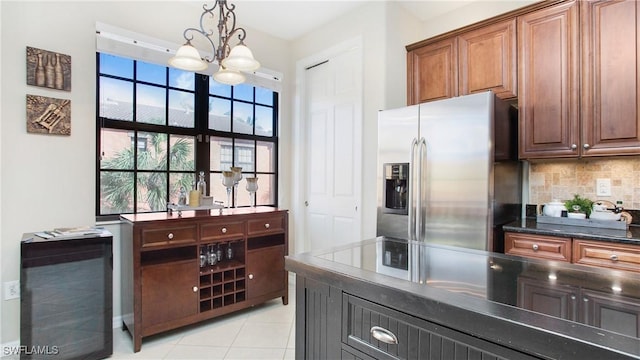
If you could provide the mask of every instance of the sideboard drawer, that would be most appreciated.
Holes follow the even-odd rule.
[[[179,244],[196,242],[197,236],[197,229],[196,225],[189,225],[187,226],[181,226],[157,228],[143,229],[141,235],[142,247],[149,247],[173,244]]]
[[[209,224],[205,223],[201,225],[201,240],[206,241],[229,238],[243,237],[244,233],[244,228],[245,222],[222,222],[218,223],[213,223]]]
[[[573,262],[579,264],[598,266],[630,271],[636,272],[640,272],[640,246],[639,246],[602,242],[581,240],[575,239],[573,246]]]
[[[269,233],[284,232],[284,217],[279,215],[280,216],[272,216],[248,221],[248,234],[251,235],[263,233]]]
[[[567,262],[571,261],[571,238],[566,238],[545,236],[529,234],[513,233],[505,233],[505,254],[522,256]]]

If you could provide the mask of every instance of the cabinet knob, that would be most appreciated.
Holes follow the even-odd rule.
[[[384,343],[395,345],[393,344],[398,344],[398,340],[396,336],[390,331],[384,328],[377,326],[373,326],[370,330],[371,335],[376,339]]]
[[[584,150],[585,149],[586,150],[590,148],[590,145],[586,143],[583,145]]]
[[[174,238],[174,234],[173,233],[169,233],[167,236],[168,239],[170,240]]]
[[[192,290],[194,291],[192,292],[197,292],[198,291],[198,287],[197,286],[193,286]]]
[[[533,243],[532,248],[534,251],[538,251],[539,250],[539,246],[538,244],[534,244]]]
[[[571,147],[572,150],[576,150],[578,147],[576,144],[572,144]]]
[[[264,226],[266,229],[269,229],[270,225],[269,223],[265,223]]]
[[[250,280],[254,278],[254,275],[253,274],[249,274],[248,277]]]
[[[576,300],[576,296],[574,295],[572,295],[570,296],[571,300]]]
[[[612,254],[610,257],[610,260],[615,262],[619,260],[619,258],[616,254]]]
[[[584,301],[585,303],[590,301],[589,300],[587,297],[584,297],[583,299],[583,303]]]
[[[221,230],[222,233],[227,233],[227,228],[225,227],[224,226]]]

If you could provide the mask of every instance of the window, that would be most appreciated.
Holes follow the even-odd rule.
[[[232,166],[243,167],[243,177],[259,177],[259,189],[256,195],[256,205],[277,206],[277,112],[278,94],[271,90],[247,84],[232,86],[218,84],[208,76],[103,53],[97,53],[97,102],[98,108],[96,213],[98,217],[128,213],[166,211],[167,203],[176,203],[180,188],[191,189],[199,171],[205,171],[209,194],[217,201],[228,201],[221,174]],[[241,179],[235,206],[248,206],[252,202]]]

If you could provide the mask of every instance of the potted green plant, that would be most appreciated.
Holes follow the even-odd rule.
[[[575,194],[573,198],[565,201],[565,206],[569,214],[572,213],[583,213],[588,218],[591,213],[593,205],[593,201],[587,198],[584,198],[577,194]]]

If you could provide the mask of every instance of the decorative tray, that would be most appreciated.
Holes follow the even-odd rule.
[[[202,205],[194,207],[187,205],[168,204],[167,209],[170,215],[173,211],[177,211],[179,216],[182,211],[192,211],[213,210],[217,209],[221,210],[225,207],[221,204],[223,203],[215,202],[210,205]]]
[[[564,217],[554,217],[541,215],[537,215],[537,223],[543,223],[574,226],[591,227],[623,230],[627,229],[628,225],[625,221],[604,220],[590,219],[575,219]]]

